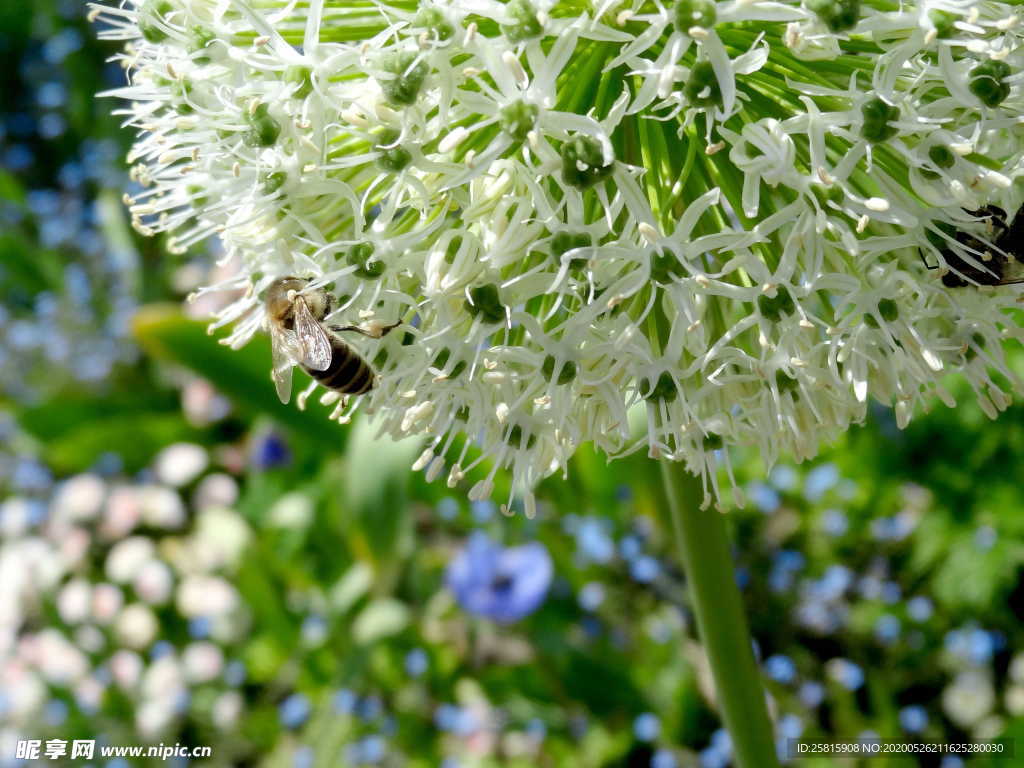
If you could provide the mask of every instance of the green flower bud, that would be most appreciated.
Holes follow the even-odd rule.
[[[445,251],[445,261],[449,264],[453,264],[460,248],[461,248],[463,241],[463,237],[460,235],[455,235],[449,242]]]
[[[678,31],[685,33],[692,27],[707,28],[713,27],[717,20],[716,4],[711,0],[678,0],[675,6],[675,26]]]
[[[791,377],[784,371],[780,369],[776,371],[775,379],[777,387],[780,393],[797,390],[798,386],[798,382],[796,378]]]
[[[379,152],[377,163],[383,170],[393,173],[397,173],[404,169],[412,160],[411,154],[401,146],[395,144],[399,137],[399,132],[389,128],[379,135],[379,143],[374,146],[374,150]]]
[[[613,172],[614,162],[605,164],[601,145],[597,140],[589,136],[579,134],[563,143],[560,153],[563,164],[562,175],[566,184],[583,189],[594,185],[608,177]]]
[[[564,385],[569,383],[574,380],[577,374],[577,366],[575,362],[569,360],[564,362],[558,373],[557,380],[557,385]],[[552,355],[547,355],[544,360],[542,366],[542,372],[546,379],[552,379],[555,371],[555,367],[557,363],[556,358]]]
[[[952,167],[955,163],[955,156],[951,150],[942,145],[935,145],[928,151],[928,157],[933,164],[940,168],[947,169]]]
[[[786,287],[782,286],[777,289],[775,297],[770,297],[764,294],[760,295],[757,300],[758,309],[761,315],[766,318],[773,321],[778,321],[782,316],[791,314],[795,309],[795,302]]]
[[[654,400],[661,400],[667,402],[671,402],[675,400],[678,395],[678,388],[673,378],[669,372],[665,371],[660,374],[657,380],[652,387],[650,380],[645,378],[640,383],[640,391],[643,397],[649,401]]]
[[[807,5],[808,9],[817,14],[829,30],[835,33],[846,31],[855,27],[858,22],[860,13],[860,0],[808,0]]]
[[[372,243],[364,242],[355,244],[350,248],[347,258],[347,264],[357,267],[354,274],[364,279],[377,279],[385,272],[385,264],[379,260],[371,260],[376,250]]]
[[[415,102],[429,72],[429,67],[427,63],[418,57],[417,53],[410,51],[389,54],[382,59],[381,68],[393,77],[383,78],[377,78],[386,99],[391,103],[400,106],[409,106]]]
[[[689,78],[684,86],[683,93],[688,102],[698,107],[709,107],[715,105],[722,105],[721,91],[711,63],[705,59],[696,63],[691,70]]]
[[[269,108],[267,104],[261,103],[253,110],[245,112],[246,122],[250,125],[250,129],[244,133],[243,140],[246,145],[252,147],[269,147],[275,144],[280,135],[281,127],[279,123],[269,115]]]
[[[505,308],[501,301],[498,288],[493,282],[470,289],[471,301],[465,302],[466,309],[471,315],[480,317],[485,323],[499,323],[504,321],[506,316]]]
[[[651,256],[651,267],[650,271],[651,279],[660,284],[665,285],[672,283],[686,276],[686,271],[676,254],[667,248],[654,252]]]
[[[500,126],[514,141],[517,146],[526,140],[528,134],[533,128],[536,123],[539,112],[539,108],[535,105],[526,103],[522,101],[517,101],[502,108],[500,115]]]
[[[899,119],[901,112],[899,108],[888,104],[880,98],[874,97],[861,106],[861,110],[863,117],[863,122],[860,135],[871,143],[881,143],[897,135],[899,129],[889,124]]]
[[[933,8],[928,13],[929,20],[936,30],[938,39],[945,39],[955,32],[955,23],[959,18],[959,16],[948,11]]]
[[[212,31],[200,26],[194,26],[190,32],[190,41],[188,49],[191,54],[194,54],[193,59],[196,63],[203,64],[207,63],[212,59],[205,50],[215,41],[216,37]]]
[[[281,170],[263,175],[261,181],[262,191],[268,195],[272,195],[279,191],[287,181],[287,174]]]
[[[138,14],[138,25],[140,32],[145,40],[151,43],[158,43],[166,39],[168,35],[158,23],[166,18],[174,9],[173,5],[167,0],[148,0],[142,6]]]
[[[503,33],[510,42],[518,42],[540,36],[543,30],[534,7],[528,0],[511,0],[506,6],[506,12],[513,18],[513,24],[501,26]]]
[[[171,92],[175,106],[175,110],[182,115],[194,113],[194,108],[188,103],[187,99],[191,94],[193,90],[193,86],[190,80],[181,79],[171,83]]]
[[[284,76],[285,81],[289,83],[296,83],[298,85],[292,96],[297,99],[304,99],[313,91],[312,76],[312,71],[310,67],[298,65],[288,67],[285,71]]]
[[[438,40],[445,41],[451,38],[454,33],[454,27],[447,20],[443,14],[439,9],[432,7],[427,7],[420,10],[414,18],[412,22],[412,27],[418,29],[424,29],[432,33]]]
[[[995,107],[1002,103],[1009,95],[1011,87],[1006,81],[1011,73],[1010,67],[1004,61],[990,60],[975,67],[970,71],[968,86],[971,92],[985,105],[989,107]]]
[[[593,240],[589,233],[581,232],[562,231],[555,234],[552,238],[550,246],[552,255],[557,261],[561,262],[561,257],[571,250],[592,246]],[[589,260],[585,257],[578,257],[570,260],[570,269],[582,269]]]

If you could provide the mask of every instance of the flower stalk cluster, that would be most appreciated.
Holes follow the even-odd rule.
[[[1021,337],[1012,289],[978,284],[977,271],[1013,256],[965,243],[990,244],[992,205],[1011,218],[1024,200],[1024,54],[1019,2],[808,0],[653,1],[450,0],[445,2],[132,0],[94,7],[105,37],[125,40],[127,121],[140,132],[130,160],[142,190],[128,200],[138,230],[169,233],[170,249],[180,252],[215,234],[244,268],[226,288],[248,288],[246,295],[223,310],[215,325],[234,324],[230,343],[241,346],[261,327],[261,293],[280,275],[307,276],[336,295],[339,320],[404,326],[380,340],[354,341],[381,375],[361,406],[380,415],[388,433],[432,436],[418,466],[455,486],[486,456],[490,468],[471,490],[473,499],[490,496],[496,469],[509,466],[521,491],[564,466],[579,444],[590,440],[612,457],[638,449],[683,462],[713,486],[733,444],[756,445],[769,464],[783,452],[802,459],[864,415],[869,395],[894,407],[901,426],[935,397],[954,405],[942,381],[950,371],[964,371],[985,411],[994,416],[1021,385],[1002,356],[1003,340]],[[642,437],[630,432],[628,413],[636,406],[647,412]],[[949,270],[969,279],[951,289],[939,278]]]

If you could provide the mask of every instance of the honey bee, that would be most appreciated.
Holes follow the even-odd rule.
[[[265,300],[266,322],[271,341],[272,357],[272,375],[280,401],[286,404],[290,400],[293,365],[298,365],[324,387],[343,394],[363,394],[374,388],[376,375],[371,365],[337,335],[343,332],[356,332],[372,338],[380,338],[401,323],[396,323],[372,332],[356,326],[327,325],[324,321],[333,308],[333,296],[323,289],[308,289],[309,280],[295,277],[282,277],[274,281],[267,290]]]
[[[1005,211],[995,206],[987,206],[981,209],[968,212],[973,216],[986,218],[985,241],[972,234],[960,231],[950,232],[958,243],[963,246],[980,267],[968,261],[947,245],[948,241],[938,237],[933,238],[933,244],[939,249],[948,269],[941,277],[942,284],[953,289],[973,285],[997,286],[1024,283],[1024,209],[1018,211],[1011,226],[1007,224]],[[928,269],[938,269],[941,265],[931,265],[924,261]]]

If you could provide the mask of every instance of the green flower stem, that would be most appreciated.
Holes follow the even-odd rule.
[[[673,526],[680,550],[700,637],[707,655],[715,684],[718,706],[730,735],[737,768],[777,768],[779,764],[760,674],[753,656],[751,640],[737,584],[723,515],[713,509],[701,510],[698,503],[703,496],[701,481],[677,463],[662,459],[660,463]]]

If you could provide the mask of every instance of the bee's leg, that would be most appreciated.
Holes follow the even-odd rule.
[[[375,331],[369,331],[358,326],[339,326],[333,325],[329,326],[330,330],[337,333],[349,331],[356,332],[371,338],[380,338],[386,335],[392,330],[402,324],[400,320],[399,322],[380,328]]]

